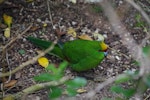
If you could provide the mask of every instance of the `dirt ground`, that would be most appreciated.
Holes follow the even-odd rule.
[[[66,30],[70,27],[75,28],[78,36],[84,33],[92,37],[94,32],[98,32],[105,37],[105,42],[111,47],[117,51],[122,53],[114,52],[116,51],[108,49],[108,56],[104,60],[98,67],[83,73],[78,73],[73,71],[69,69],[66,70],[66,74],[69,74],[73,76],[83,76],[88,79],[88,83],[84,90],[89,91],[96,88],[97,85],[107,79],[121,73],[126,70],[130,69],[135,71],[138,67],[133,64],[133,60],[130,53],[126,47],[122,44],[122,40],[114,32],[109,22],[103,12],[98,5],[94,4],[90,4],[79,2],[77,4],[73,4],[66,0],[52,0],[49,2],[51,15],[53,24],[53,27],[52,25],[48,11],[47,0],[33,0],[33,2],[26,2],[26,0],[8,0],[8,1],[0,5],[0,22],[2,22],[2,15],[5,13],[13,17],[13,21],[11,31],[11,38],[5,38],[3,34],[4,25],[0,27],[0,46],[5,45],[14,38],[18,35],[22,33],[22,31],[26,29],[33,22],[32,28],[22,36],[18,39],[10,46],[6,50],[5,57],[0,56],[1,62],[0,66],[0,70],[8,66],[12,69],[24,62],[37,55],[37,51],[39,49],[28,41],[26,39],[27,36],[31,36],[38,37],[44,39],[53,41],[58,38],[57,34],[59,30],[60,31],[66,33]],[[135,18],[138,13],[137,11],[123,0],[112,0],[112,4],[120,18],[122,23],[127,27],[127,29],[136,41],[137,43],[141,43],[141,39],[145,38],[145,33],[142,28],[135,27],[136,22]],[[18,80],[14,87],[5,90],[5,94],[11,93],[15,93],[24,89],[36,83],[32,80],[32,77],[38,75],[45,70],[40,65],[36,63],[28,66],[13,75],[12,75],[11,79]],[[42,90],[26,96],[26,100],[48,100],[47,92],[44,90]],[[117,94],[113,94],[109,91],[109,87],[105,87],[101,92],[100,90],[92,100],[100,100],[105,97],[109,97],[114,98]],[[149,16],[150,14],[150,10],[144,7],[150,7],[150,2],[147,0],[137,0],[137,3],[141,4]],[[61,61],[57,57],[46,55],[52,63],[60,63]],[[60,39],[62,39],[62,41],[66,41],[74,39],[72,36],[66,35]],[[75,100],[84,100],[84,93],[77,95]],[[24,50],[26,52],[23,54],[19,54],[20,50]],[[62,96],[61,99],[64,100],[65,96]],[[48,24],[45,28],[43,24]],[[125,54],[128,58],[124,56]],[[6,70],[9,68],[5,68]]]

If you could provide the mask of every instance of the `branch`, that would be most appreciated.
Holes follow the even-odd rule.
[[[140,69],[139,76],[136,77],[139,77],[145,75],[145,74],[150,72],[149,64],[150,66],[149,58],[143,56],[142,47],[136,44],[135,40],[131,37],[130,33],[127,31],[125,27],[121,22],[114,9],[108,1],[110,0],[104,0],[102,1],[104,2],[100,3],[102,7],[103,8],[105,13],[108,18],[109,21],[112,26],[113,30],[114,28],[115,33],[121,37],[123,42],[122,43],[127,46],[127,47],[131,53],[134,59],[140,63],[141,64]],[[116,78],[111,78],[107,80],[101,84],[98,85],[98,87],[95,87],[97,88],[93,90],[88,93],[87,94],[86,96],[90,98],[91,98],[99,91],[103,88],[110,84],[114,82]]]
[[[7,95],[3,98],[7,98],[11,96],[13,99],[20,99],[23,95],[27,95],[35,92],[42,89],[52,86],[57,86],[61,85],[70,79],[70,77],[69,76],[65,76],[63,77],[59,80],[58,81],[54,81],[42,83],[36,84],[29,87],[23,90],[22,91],[12,95]]]
[[[24,30],[21,34],[19,34],[13,39],[8,43],[6,43],[8,44],[4,46],[3,49],[4,50],[14,42],[23,35],[31,28],[33,24],[32,23],[29,27],[28,25],[28,28]]]
[[[34,57],[31,59],[23,63],[19,66],[15,68],[15,69],[11,71],[11,74],[10,72],[2,73],[1,72],[0,77],[10,76],[8,75],[13,74],[27,66],[27,65],[35,63],[37,60],[39,58],[43,56],[47,53],[51,51],[54,47],[54,45],[58,42],[55,41],[50,47],[43,52],[38,55],[35,57]]]

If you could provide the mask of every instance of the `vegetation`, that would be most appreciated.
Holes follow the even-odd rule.
[[[123,73],[118,75],[113,78],[109,78],[105,81],[100,83],[99,84],[94,91],[90,91],[84,96],[88,98],[88,99],[94,97],[95,94],[102,89],[111,84],[110,89],[111,93],[117,94],[117,96],[113,98],[113,99],[108,97],[102,99],[105,100],[113,100],[115,98],[115,100],[128,100],[133,98],[137,98],[141,99],[143,98],[143,94],[150,88],[150,67],[149,69],[150,61],[149,63],[150,57],[150,46],[145,42],[150,38],[149,29],[150,24],[150,20],[148,17],[147,19],[147,14],[137,5],[133,2],[129,0],[125,0],[139,11],[140,11],[140,14],[137,14],[135,18],[136,19],[136,23],[135,27],[141,28],[146,34],[146,38],[144,39],[140,45],[136,44],[135,42],[130,35],[124,35],[124,34],[129,32],[123,27],[118,29],[115,25],[118,25],[123,26],[120,21],[113,8],[112,9],[108,2],[104,2],[101,6],[93,6],[92,10],[97,13],[104,12],[105,12],[111,25],[112,25],[117,35],[121,37],[124,44],[132,54],[133,58],[138,66],[136,70],[127,70]],[[40,65],[44,67],[45,68],[45,72],[33,77],[33,80],[37,83],[14,94],[0,95],[0,97],[4,100],[11,100],[20,99],[22,96],[30,94],[35,92],[39,90],[46,89],[48,92],[49,100],[59,98],[63,95],[70,96],[74,96],[79,93],[83,93],[81,92],[84,91],[83,87],[86,86],[87,82],[88,81],[84,78],[80,77],[75,77],[67,76],[65,72],[68,65],[68,62],[64,61],[57,66],[54,64],[49,64],[49,60],[45,58],[40,58],[42,57],[49,52],[54,50],[57,45],[55,40],[55,42],[50,44],[52,45],[50,46],[48,45],[43,52],[42,52],[28,61],[25,62],[20,65],[14,69],[10,72],[1,73],[0,78],[4,78],[8,76],[11,77],[11,75],[24,68],[30,64],[33,64],[38,61]],[[5,38],[10,39],[11,31],[12,17],[8,15],[4,14],[3,16],[4,22],[6,26],[4,32],[4,34]],[[4,56],[6,49],[7,48],[15,41],[32,28],[32,23],[29,27],[3,47],[1,51],[3,55],[1,56]],[[82,66],[82,71],[84,65],[84,67],[88,66],[90,61],[92,62],[93,58],[91,59],[86,61],[80,65],[80,69]],[[10,87],[15,85],[16,84],[16,80],[12,80],[9,84],[6,85]],[[26,54],[25,53],[24,49],[20,49],[19,52],[22,55]],[[70,33],[76,36],[76,35],[75,31],[74,31]],[[150,97],[150,95],[145,96],[145,100]],[[74,3],[76,3],[76,0],[70,0]],[[0,0],[0,5],[3,1],[5,0]],[[49,12],[50,19],[52,21],[51,16]],[[76,71],[80,71],[79,67]],[[4,90],[2,89],[2,93],[4,94]],[[68,58],[66,59],[62,59],[64,60],[68,60]],[[92,2],[94,1],[90,0],[88,0]],[[66,50],[70,50],[72,49],[68,49]],[[80,52],[79,49],[78,52]],[[109,12],[114,12],[112,13]],[[142,20],[147,20],[145,21]],[[101,57],[100,60],[101,62]]]

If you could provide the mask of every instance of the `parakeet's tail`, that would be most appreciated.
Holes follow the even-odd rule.
[[[27,40],[31,41],[31,42],[42,49],[47,49],[52,43],[53,42],[43,40],[41,39],[36,38],[32,37],[28,36],[30,37],[27,37]],[[57,45],[55,45],[55,46],[51,52],[49,52],[49,54],[57,56],[61,58],[64,58],[63,55],[61,48]]]

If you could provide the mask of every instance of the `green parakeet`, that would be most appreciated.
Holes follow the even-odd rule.
[[[69,41],[64,43],[60,45],[59,44],[55,45],[55,46],[52,51],[47,54],[55,55],[59,57],[64,60],[67,60],[69,63],[72,69],[79,72],[81,71],[85,71],[93,68],[98,66],[99,63],[103,60],[105,56],[105,52],[104,52],[107,48],[108,47],[104,42],[96,41],[85,40],[77,39],[78,40]],[[51,44],[53,42],[43,40],[36,38],[32,37],[28,37],[27,39],[42,49],[44,49],[48,48]]]

